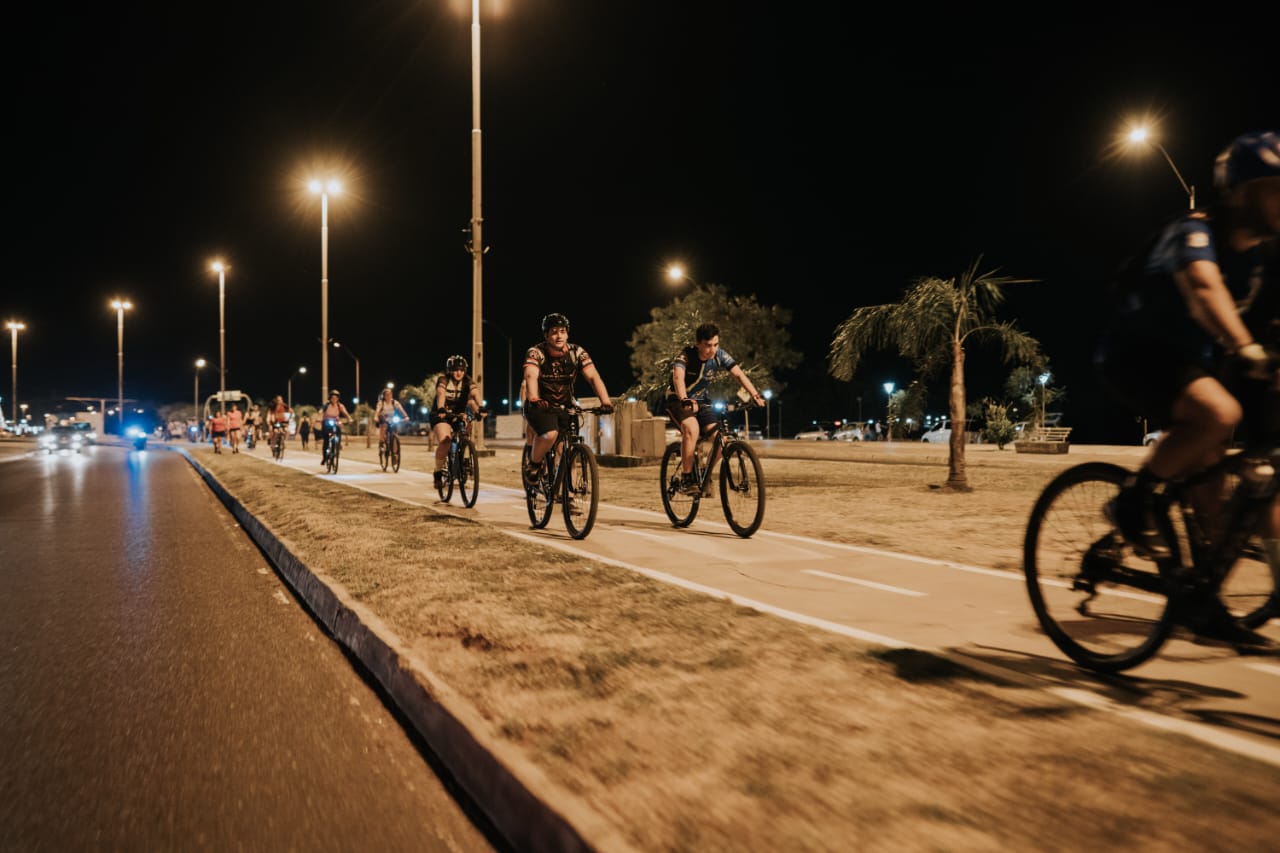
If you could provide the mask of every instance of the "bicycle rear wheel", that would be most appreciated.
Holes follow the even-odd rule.
[[[563,515],[566,527],[573,539],[581,540],[590,533],[597,515],[599,498],[598,485],[598,464],[593,451],[586,444],[577,444],[568,449],[564,462],[563,493]]]
[[[755,451],[743,441],[731,441],[725,445],[720,466],[720,492],[726,519],[731,529],[740,537],[749,538],[757,531],[763,519],[766,500],[765,488],[762,470]]]
[[[283,456],[283,437],[277,433],[273,438],[272,445],[272,452],[273,458],[277,461],[281,460]]]
[[[553,506],[554,468],[554,455],[550,451],[545,458],[542,472],[537,483],[526,487],[526,503],[531,525],[535,530],[545,528],[549,521]],[[522,455],[522,471],[526,468],[529,460],[530,450],[526,445]]]
[[[478,457],[473,444],[469,439],[462,439],[458,445],[456,454],[454,475],[457,480],[460,497],[464,506],[470,508],[474,506],[478,495],[479,471]]]
[[[1110,463],[1086,463],[1064,470],[1047,485],[1031,511],[1024,542],[1024,571],[1032,606],[1041,627],[1059,649],[1079,665],[1098,672],[1118,672],[1144,663],[1158,651],[1174,627],[1173,586],[1156,562],[1135,553],[1115,528],[1106,511],[1108,503],[1116,497],[1129,471]],[[1173,564],[1178,560],[1175,542]]]
[[[665,449],[660,468],[662,505],[669,519],[676,528],[683,528],[691,524],[698,512],[701,497],[684,494],[681,489],[681,477],[682,471],[680,442],[673,442]]]

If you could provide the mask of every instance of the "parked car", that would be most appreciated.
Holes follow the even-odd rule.
[[[798,432],[794,437],[795,440],[809,440],[813,441],[824,440],[829,440],[831,437],[827,430],[819,428]]]
[[[40,447],[50,454],[62,450],[82,452],[85,441],[82,431],[70,425],[58,425],[42,433],[38,442]]]
[[[831,433],[830,439],[834,441],[862,441],[864,437],[861,427],[854,425],[849,425],[840,428]]]
[[[738,430],[739,437],[747,440],[756,441],[763,440],[764,437],[761,428],[752,428],[745,430]]]
[[[73,421],[70,426],[80,432],[85,443],[91,445],[96,444],[98,436],[92,424],[88,421]]]
[[[950,442],[951,430],[949,422],[943,421],[938,425],[921,435],[921,441],[925,443],[946,443]]]

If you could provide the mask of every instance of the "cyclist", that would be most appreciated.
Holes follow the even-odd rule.
[[[568,342],[570,320],[562,313],[552,313],[543,317],[541,325],[544,340],[527,350],[524,362],[523,392],[525,401],[526,441],[530,448],[529,462],[523,473],[526,486],[536,483],[548,450],[568,424],[569,414],[563,409],[572,402],[574,385],[579,374],[591,384],[605,413],[612,412],[612,402],[604,383],[586,349]]]
[[[665,410],[681,431],[682,492],[698,495],[700,489],[692,472],[695,450],[700,435],[710,438],[718,428],[718,421],[710,406],[710,386],[722,371],[735,378],[756,404],[763,406],[764,400],[745,373],[731,355],[720,347],[720,329],[714,322],[707,322],[698,326],[695,332],[695,344],[684,348],[673,360],[670,381],[665,400]],[[717,460],[714,456],[707,463],[712,468]]]
[[[287,437],[287,425],[293,411],[285,402],[281,395],[276,395],[268,406],[264,417],[271,430],[277,429],[286,430],[285,434]]]
[[[350,421],[351,416],[341,401],[339,390],[334,389],[330,391],[328,403],[321,407],[319,415],[319,421],[317,438],[322,449],[322,467],[326,467],[328,460],[328,438],[331,431],[337,432],[340,442],[341,424]]]
[[[398,401],[394,399],[392,388],[384,388],[375,410],[375,422],[378,428],[380,452],[385,449],[386,431],[392,417],[398,414],[404,421],[408,419],[407,413]]]
[[[1245,413],[1238,396],[1219,379],[1215,368],[1224,355],[1252,380],[1276,383],[1264,349],[1240,314],[1266,282],[1273,288],[1278,273],[1275,250],[1280,229],[1280,133],[1268,131],[1239,136],[1218,156],[1213,177],[1220,199],[1209,211],[1191,211],[1165,226],[1139,259],[1134,275],[1118,283],[1118,304],[1094,358],[1106,386],[1139,412],[1169,420],[1165,432],[1110,508],[1118,528],[1135,549],[1155,557],[1170,552],[1155,526],[1156,494],[1164,481],[1201,471],[1223,458]],[[1244,645],[1266,645],[1267,639],[1239,625],[1211,589],[1197,595],[1186,621],[1196,634]],[[1207,518],[1213,519],[1221,502],[1219,485],[1209,484],[1195,497]],[[1280,523],[1274,506],[1265,540],[1272,571],[1280,578],[1276,536]]]
[[[239,410],[237,405],[233,404],[230,411],[227,414],[227,427],[226,429],[229,443],[233,453],[238,453],[238,446],[243,424],[243,413]]]
[[[436,398],[431,417],[432,430],[437,443],[435,455],[434,485],[438,489],[443,485],[444,467],[453,437],[452,421],[455,416],[464,412],[474,419],[478,416],[482,405],[479,389],[475,387],[467,371],[469,362],[461,355],[447,357],[445,371],[438,379],[436,385]]]

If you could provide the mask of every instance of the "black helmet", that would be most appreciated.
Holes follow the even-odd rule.
[[[543,317],[541,324],[542,332],[545,334],[555,327],[563,327],[568,329],[570,325],[568,318],[563,313],[552,313]]]
[[[465,371],[468,367],[468,363],[465,357],[461,355],[452,355],[446,361],[446,371],[450,372],[457,369],[461,369]]]
[[[1220,153],[1215,162],[1214,182],[1219,192],[1228,192],[1241,183],[1256,178],[1280,176],[1280,134],[1275,131],[1263,131],[1244,134],[1238,137]]]

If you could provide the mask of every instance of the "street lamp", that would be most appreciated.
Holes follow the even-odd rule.
[[[1040,425],[1043,429],[1045,425],[1046,415],[1045,411],[1046,399],[1046,387],[1047,383],[1051,377],[1050,373],[1046,371],[1038,376],[1037,380],[1040,386],[1041,406],[1041,416]]]
[[[507,410],[507,414],[512,414],[512,340],[500,326],[484,318],[483,322],[496,329],[507,342],[507,382],[506,386],[507,392],[506,398]]]
[[[485,399],[484,388],[484,363],[482,329],[483,308],[482,293],[482,258],[486,250],[482,237],[482,147],[480,102],[481,88],[479,0],[471,0],[471,40],[472,120],[472,202],[470,226],[470,249],[473,259],[472,366],[472,379],[481,399]],[[475,436],[483,441],[483,429]]]
[[[360,361],[357,355],[347,346],[344,351],[353,359],[355,366],[355,394],[353,398],[353,405],[358,405],[360,401]],[[366,447],[371,446],[371,439],[366,428]],[[334,339],[333,344],[334,348],[342,349],[343,345],[338,341]]]
[[[665,273],[666,277],[672,285],[678,285],[687,282],[697,287],[697,283],[692,277],[688,275],[687,271],[683,265],[679,263],[672,263],[667,266]]]
[[[193,414],[198,424],[202,421],[199,406],[199,380],[200,370],[208,363],[202,357],[195,360],[193,403]]]
[[[1151,138],[1148,129],[1142,125],[1129,130],[1128,139],[1131,143],[1138,144],[1146,143],[1154,146],[1163,156],[1174,173],[1182,188],[1188,195],[1190,209],[1195,210],[1195,190],[1193,186],[1189,186],[1183,178],[1166,149],[1157,141]]]
[[[11,361],[12,365],[12,400],[11,407],[13,419],[16,425],[18,419],[17,386],[17,368],[18,364],[17,353],[17,340],[18,332],[26,328],[24,323],[16,321],[7,321],[5,328],[11,331],[12,351]]]
[[[287,382],[287,404],[290,409],[292,409],[292,379],[299,374],[305,375],[308,369],[304,366],[299,366],[289,378]]]
[[[117,311],[118,353],[118,403],[117,407],[119,432],[123,436],[123,343],[124,311],[133,308],[132,304],[127,300],[116,298],[109,304]]]
[[[891,407],[892,401],[892,397],[895,387],[895,383],[891,382],[884,382],[883,388],[887,396],[886,405],[886,442],[891,441],[892,429],[892,411]]]
[[[225,366],[226,362],[225,347],[225,274],[228,267],[220,260],[215,260],[211,265],[211,269],[219,274],[219,327],[220,351],[219,374],[220,378],[219,389],[220,413],[225,417],[225,398],[226,394],[225,379]]]
[[[311,193],[320,195],[322,204],[321,255],[322,266],[321,273],[321,312],[322,320],[321,335],[322,349],[321,398],[326,400],[329,387],[327,343],[329,339],[327,329],[328,309],[328,198],[330,193],[337,194],[341,191],[341,184],[336,180],[331,178],[323,181],[316,179],[310,180],[309,189]]]
[[[765,436],[768,438],[772,438],[771,429],[770,404],[773,397],[773,391],[770,389],[765,389],[762,393],[762,395],[766,401],[766,423]]]

